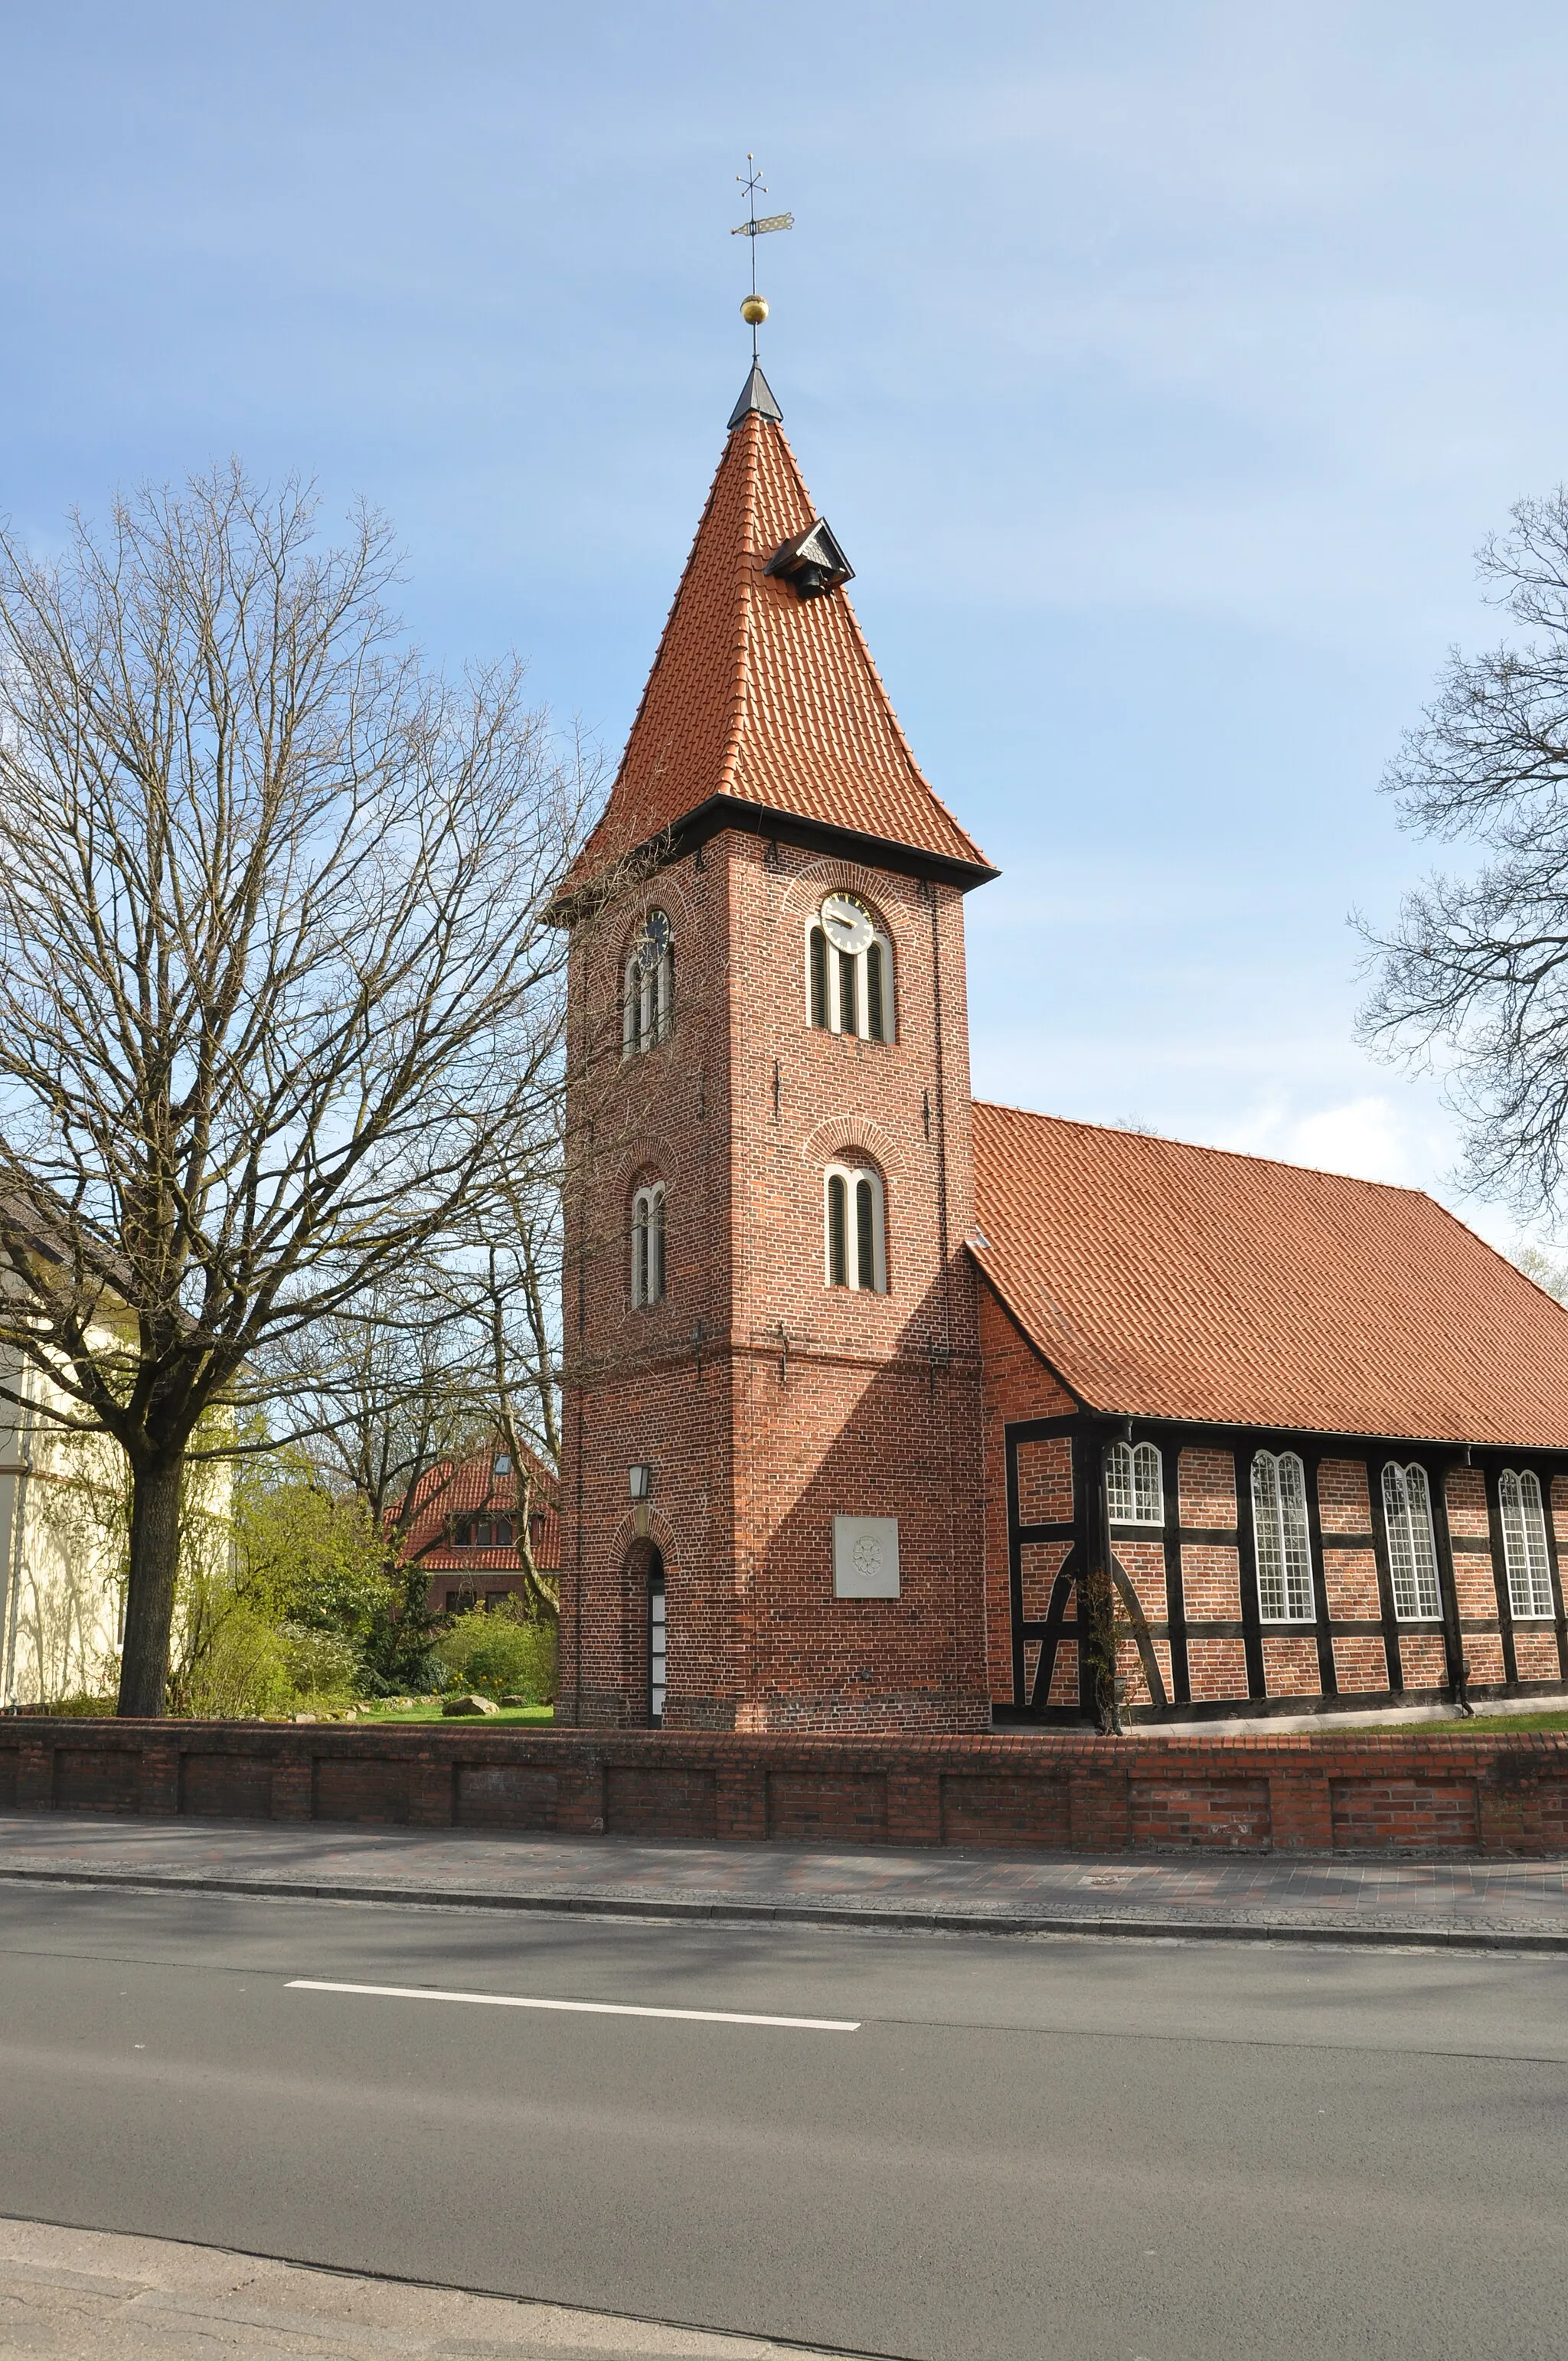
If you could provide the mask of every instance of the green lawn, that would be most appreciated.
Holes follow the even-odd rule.
[[[1458,1735],[1473,1732],[1500,1733],[1509,1731],[1568,1731],[1568,1710],[1558,1709],[1533,1713],[1489,1713],[1478,1708],[1473,1719],[1447,1722],[1439,1726]],[[1412,1733],[1426,1734],[1432,1725],[1412,1725]]]

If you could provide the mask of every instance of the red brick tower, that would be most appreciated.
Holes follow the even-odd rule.
[[[607,810],[578,867],[572,973],[572,1149],[567,1206],[560,1719],[570,1721],[765,1730],[954,1730],[989,1722],[983,1604],[980,1374],[974,1280],[961,1244],[973,1221],[962,894],[994,873],[918,773],[843,589],[851,569],[807,496],[764,378],[755,368],[741,398]]]

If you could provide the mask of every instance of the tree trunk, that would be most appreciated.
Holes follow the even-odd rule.
[[[179,1554],[180,1518],[184,1466],[183,1454],[133,1470],[127,1605],[117,1710],[121,1717],[155,1718],[164,1715]]]

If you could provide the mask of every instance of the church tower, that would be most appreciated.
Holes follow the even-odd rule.
[[[962,895],[995,872],[921,775],[888,701],[846,593],[852,568],[806,491],[765,378],[755,365],[744,388],[607,808],[571,879],[571,1073],[565,1247],[560,1721],[794,1732],[953,1731],[987,1726],[977,1284],[962,1243],[974,1224]]]

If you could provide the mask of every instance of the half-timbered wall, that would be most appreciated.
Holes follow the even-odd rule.
[[[985,1356],[988,1626],[992,1703],[1004,1719],[1079,1719],[1091,1707],[1079,1661],[1078,1587],[1105,1513],[1103,1453],[1112,1441],[1154,1442],[1161,1453],[1163,1521],[1108,1525],[1114,1578],[1126,1632],[1119,1662],[1134,1714],[1195,1718],[1446,1701],[1462,1677],[1476,1697],[1556,1692],[1568,1686],[1568,1639],[1558,1553],[1568,1540],[1568,1466],[1545,1453],[1438,1450],[1401,1443],[1350,1446],[1343,1439],[1250,1431],[1217,1433],[1149,1422],[1111,1424],[1060,1403],[1060,1388],[987,1292],[980,1330]],[[1251,1466],[1256,1451],[1294,1452],[1303,1463],[1312,1611],[1282,1622],[1261,1614]],[[1441,1612],[1414,1618],[1397,1611],[1381,1481],[1387,1462],[1424,1466],[1430,1488]],[[1497,1478],[1505,1468],[1536,1471],[1546,1504],[1552,1609],[1549,1619],[1517,1620],[1510,1608]]]

